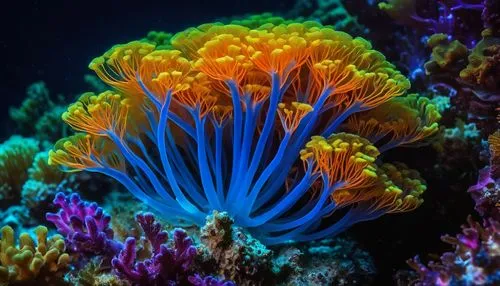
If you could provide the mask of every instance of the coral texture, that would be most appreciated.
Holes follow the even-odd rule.
[[[156,222],[152,213],[137,214],[136,220],[144,231],[145,239],[148,243],[151,249],[151,253],[150,257],[140,261],[137,258],[136,239],[131,237],[126,240],[123,250],[112,261],[112,266],[119,276],[124,278],[136,285],[177,285],[187,279],[186,274],[192,263],[197,252],[195,247],[192,245],[192,241],[182,229],[175,229],[173,232],[173,238],[174,244],[173,248],[168,247],[167,243],[168,239],[168,232],[162,231],[160,223]]]
[[[119,252],[122,247],[120,243],[113,240],[114,233],[110,226],[110,217],[104,213],[103,209],[99,207],[96,203],[90,203],[81,200],[78,194],[65,195],[64,193],[57,193],[53,202],[60,210],[56,213],[48,213],[45,218],[55,225],[59,233],[65,236],[66,241],[69,251],[76,253],[87,255],[102,255],[112,257]]]
[[[2,236],[0,242],[0,283],[6,283],[18,281],[32,281],[36,279],[42,283],[53,276],[62,276],[69,266],[70,259],[69,255],[65,252],[65,244],[63,238],[58,235],[47,238],[48,230],[45,226],[38,226],[34,231],[36,235],[36,241],[33,240],[28,233],[22,233],[19,237],[19,244],[17,247],[13,229],[7,225],[0,230]],[[38,277],[38,275],[47,277]]]
[[[90,67],[102,80],[116,89],[98,94],[86,93],[63,114],[63,119],[79,133],[59,141],[49,155],[51,164],[59,165],[71,171],[85,170],[109,175],[121,183],[135,196],[173,221],[187,221],[203,225],[207,214],[215,210],[228,212],[239,226],[249,229],[252,234],[266,244],[278,244],[289,240],[304,241],[318,239],[337,234],[358,222],[374,219],[386,214],[413,210],[422,203],[421,190],[403,190],[375,163],[380,151],[360,134],[339,133],[339,127],[349,116],[375,109],[394,99],[396,105],[409,86],[408,80],[364,39],[352,37],[315,22],[293,22],[272,16],[268,23],[252,28],[240,25],[207,24],[178,33],[170,39],[171,49],[157,50],[153,44],[138,41],[116,46],[91,62]],[[415,125],[400,130],[399,137],[411,142],[430,136],[437,131],[436,115],[421,114],[399,104],[403,110],[398,115],[404,120],[411,120]],[[337,221],[328,220],[329,214],[344,209],[346,214]],[[431,105],[408,96],[408,101],[424,105],[428,111]],[[263,19],[251,19],[244,24],[252,27]]]

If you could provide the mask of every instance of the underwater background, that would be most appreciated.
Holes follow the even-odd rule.
[[[11,1],[2,8],[0,47],[2,51],[0,123],[0,285],[500,285],[500,194],[499,190],[500,136],[498,130],[500,91],[500,2],[495,0],[385,0],[195,1]]]

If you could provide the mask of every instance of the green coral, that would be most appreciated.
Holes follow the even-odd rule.
[[[293,18],[297,17],[297,20],[309,19],[318,20],[325,25],[331,25],[337,30],[347,32],[352,35],[362,35],[367,33],[369,31],[365,27],[358,22],[357,17],[352,16],[344,6],[341,0],[301,0],[296,2],[295,6],[287,16]]]
[[[0,145],[0,200],[3,206],[20,199],[21,190],[24,183],[28,177],[28,170],[32,164],[35,156],[39,151],[39,142],[35,139],[20,137],[22,136],[12,136],[12,137]]]

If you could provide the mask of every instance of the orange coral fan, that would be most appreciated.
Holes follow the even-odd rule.
[[[336,232],[333,228],[319,229],[319,221],[336,209],[352,207],[357,219],[339,221],[336,229],[344,229],[354,222],[375,217],[372,211],[362,214],[359,201],[370,201],[372,208],[382,213],[412,208],[404,206],[405,191],[392,192],[391,200],[383,198],[386,194],[380,191],[380,172],[374,161],[379,152],[369,141],[354,134],[335,134],[340,124],[353,114],[378,109],[392,99],[404,94],[409,87],[408,80],[364,39],[352,37],[315,22],[297,23],[274,17],[265,22],[262,18],[226,25],[215,23],[188,29],[173,36],[158,48],[151,44],[137,41],[115,46],[89,65],[103,80],[118,91],[84,96],[65,113],[63,119],[76,130],[88,133],[60,141],[50,155],[50,163],[78,170],[84,169],[107,174],[117,179],[139,198],[172,219],[187,219],[202,225],[206,215],[214,210],[229,212],[238,224],[253,230],[265,243],[279,243],[289,239],[307,239],[323,237]],[[396,120],[408,120],[409,126],[397,134],[414,134],[413,142],[431,134],[437,117],[425,100],[401,99],[390,104],[402,106]],[[335,196],[355,189],[364,189],[363,194],[355,199],[341,198]],[[303,207],[296,204],[304,197],[309,200]],[[379,120],[394,120],[382,115]]]
[[[404,97],[395,98],[385,103],[378,108],[369,111],[349,118],[345,128],[351,132],[357,131],[357,133],[375,143],[381,141],[386,141],[379,148],[383,151],[402,145],[406,145],[421,141],[435,134],[439,130],[437,122],[442,118],[435,105],[426,97],[418,97],[415,93]]]

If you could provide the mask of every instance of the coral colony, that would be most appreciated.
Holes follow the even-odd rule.
[[[372,285],[378,264],[348,236],[343,233],[355,224],[376,219],[384,215],[414,211],[438,189],[448,183],[476,205],[459,235],[442,235],[444,255],[431,261],[415,252],[407,262],[407,270],[396,275],[399,285],[500,285],[500,134],[498,130],[500,91],[500,7],[499,1],[425,1],[409,0],[363,1],[364,8],[354,14],[350,1],[297,1],[287,20],[268,13],[202,25],[176,33],[150,32],[144,39],[116,45],[88,65],[97,76],[86,75],[85,80],[93,91],[80,94],[73,104],[62,97],[54,100],[43,82],[32,84],[22,105],[9,111],[23,137],[14,135],[0,146],[0,285],[186,285],[209,286],[256,285]],[[412,169],[411,151],[421,147],[436,154],[418,160],[419,171]],[[386,27],[368,26],[377,17],[393,18],[395,23]],[[396,29],[397,39],[369,38],[387,32],[387,27]],[[447,178],[454,169],[465,185]],[[424,177],[435,187],[430,193]]]
[[[228,212],[239,226],[245,227],[265,244],[313,240],[335,235],[357,222],[374,219],[384,214],[413,210],[422,203],[420,196],[426,188],[418,173],[402,165],[375,162],[380,153],[400,145],[410,145],[435,133],[438,129],[439,114],[429,100],[413,95],[403,96],[410,83],[366,41],[311,21],[301,23],[274,19],[273,23],[254,27],[256,23],[245,25],[207,24],[178,33],[172,37],[168,48],[158,49],[152,44],[138,41],[116,46],[91,62],[90,67],[104,81],[116,89],[98,94],[86,93],[63,114],[64,121],[81,133],[60,140],[49,154],[51,165],[59,165],[71,171],[84,170],[106,174],[120,182],[136,197],[171,220],[176,219],[203,225],[208,214],[215,210]],[[334,213],[342,213],[342,217],[335,221],[327,219]]]

